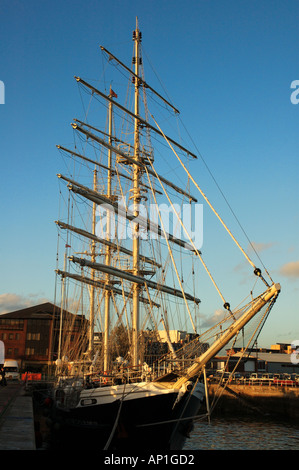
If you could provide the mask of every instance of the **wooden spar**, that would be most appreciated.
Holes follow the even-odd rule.
[[[107,166],[84,155],[78,153],[72,150],[67,148],[60,145],[56,145],[57,148],[69,153],[86,161],[107,170],[109,169],[108,166]],[[117,175],[126,179],[131,180],[131,176],[129,176],[125,174],[112,169],[111,168],[111,173],[114,175],[118,174]],[[142,186],[148,189],[151,189],[147,184],[141,183]],[[154,189],[155,192],[159,194],[163,194],[162,192],[157,190],[158,189]]]
[[[186,374],[182,377],[174,384],[174,388],[179,388],[186,382],[198,374],[201,370],[238,332],[271,300],[278,296],[281,289],[280,284],[274,284],[266,290],[263,294],[256,298],[239,319],[237,320],[225,331],[220,336],[202,355],[195,359],[193,364],[188,368]]]
[[[76,118],[74,118],[74,121],[79,123],[80,124],[85,126],[98,132],[107,137],[111,137],[109,135],[109,133],[102,131],[104,130],[98,129],[98,128],[80,120]],[[128,142],[122,140],[118,138],[114,135],[112,135],[111,138],[112,141],[123,144],[127,146],[128,146]]]
[[[118,295],[124,295],[125,297],[129,297],[133,294],[131,292],[123,291],[123,290],[112,285],[108,285],[105,281],[102,281],[98,279],[93,279],[64,271],[60,270],[54,271],[63,278],[66,277],[70,278],[79,282],[82,282],[89,285],[93,285],[94,287],[103,289],[111,291]],[[141,296],[139,300],[143,303],[154,306],[158,308],[161,306],[153,301],[148,299]]]
[[[95,287],[91,284],[90,293],[90,302],[89,325],[89,342],[88,349],[90,360],[94,354],[94,332],[95,314],[95,310],[94,306],[95,302]],[[95,236],[96,224],[96,204],[97,203],[93,202],[92,217],[92,232]],[[93,238],[91,241],[91,261],[95,263],[96,257],[96,242]],[[96,166],[94,170],[93,181],[93,190],[96,191],[97,189],[97,171]],[[95,278],[95,273],[94,269],[91,269],[91,279],[94,280]]]
[[[103,343],[104,363],[104,370],[108,371],[109,367],[109,343],[110,321],[110,310],[111,304],[110,300],[111,295],[111,291],[106,290],[105,295],[105,304],[104,327],[104,339]],[[108,150],[108,162],[107,185],[107,195],[108,199],[111,199],[112,193],[112,151],[110,147]],[[113,116],[112,106],[113,106],[111,102],[109,102],[109,144],[111,147],[112,141],[112,114]],[[111,214],[108,210],[107,217],[106,236],[106,240],[109,241],[111,237]],[[108,267],[111,263],[111,249],[109,245],[106,245],[105,263]],[[110,282],[110,277],[108,273],[106,275],[106,283],[109,284]],[[110,96],[111,94],[111,86],[110,88]]]
[[[104,239],[84,230],[60,221],[54,221],[60,228],[69,230],[73,232],[83,236],[87,238],[110,247],[115,250],[126,254],[132,257],[132,251],[122,246],[105,239]],[[161,268],[161,264],[154,262],[156,261],[143,255],[140,255],[141,260],[147,263],[155,266]]]
[[[115,56],[105,48],[102,46],[100,46],[101,50],[108,54],[110,59],[111,58],[120,64],[126,70],[133,76],[138,79],[141,84],[146,88],[150,90],[165,103],[174,110],[175,113],[180,114],[179,110],[176,108],[155,90],[145,82],[142,78],[138,77],[135,73],[124,64]]]
[[[157,234],[163,237],[165,235],[160,226],[140,216],[136,217],[133,213],[126,210],[125,207],[121,206],[105,197],[74,181],[60,174],[56,175],[63,180],[70,181],[68,187],[71,191],[80,195],[93,202],[95,202],[98,204],[105,204],[107,210],[112,210],[117,214],[131,221],[138,223],[148,230]],[[176,238],[172,234],[166,233],[166,235],[170,241],[190,251],[194,251],[194,247],[188,243],[183,240]]]
[[[68,258],[73,262],[78,264],[81,266],[86,266],[97,270],[106,273],[110,274],[137,284],[142,285],[146,284],[150,288],[181,298],[185,298],[196,303],[200,303],[200,299],[195,297],[191,294],[185,293],[184,296],[180,290],[165,285],[152,281],[148,280],[140,276],[137,276],[128,272],[100,263],[93,263],[87,260],[82,258],[78,258],[74,256]]]
[[[79,77],[75,76],[76,81],[81,83],[85,86],[89,88],[95,93],[101,96],[107,100],[112,102],[114,104],[120,109],[128,114],[135,119],[139,119],[137,120],[143,125],[149,128],[161,136],[163,136],[163,134],[156,128],[143,119],[138,115],[136,115],[106,95]],[[169,137],[167,137],[168,140],[177,147],[195,159],[197,159],[197,156],[189,150],[184,147]]]
[[[104,169],[108,170],[108,167],[105,165],[101,163],[89,158],[84,155],[78,153],[74,151],[60,145],[56,145],[57,148],[67,152],[80,158],[88,162],[98,166]]]
[[[113,146],[112,146],[103,139],[93,134],[74,123],[71,123],[72,127],[77,130],[84,134],[88,137],[104,146],[109,149],[110,149],[116,154],[124,158],[133,165],[135,164],[142,168],[144,167],[144,163],[141,161],[136,162],[133,158],[129,156],[124,152]],[[159,177],[164,183],[172,188],[179,193],[184,195],[194,202],[197,202],[197,199],[165,178],[159,175]],[[147,170],[152,176],[156,177],[155,173],[149,169]]]
[[[117,155],[124,158],[133,165],[137,165],[142,168],[144,167],[144,163],[140,161],[139,162],[135,162],[134,158],[131,157],[124,152],[123,152],[116,147],[114,147],[109,144],[103,139],[89,132],[76,124],[72,123],[72,128],[79,131],[83,134],[107,148],[110,149]],[[193,196],[166,179],[162,176],[159,175],[159,178],[168,186],[169,186],[179,193],[184,195],[194,202],[197,202],[197,199]],[[149,175],[156,176],[154,172],[148,168]]]

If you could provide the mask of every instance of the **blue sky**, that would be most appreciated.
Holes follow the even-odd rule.
[[[5,104],[0,105],[1,190],[0,313],[46,300],[53,301],[56,246],[56,226],[58,203],[56,173],[61,170],[61,161],[55,146],[72,143],[72,134],[69,124],[77,115],[82,103],[73,75],[96,79],[102,74],[102,62],[99,45],[103,45],[126,63],[130,63],[132,51],[132,33],[137,15],[143,36],[143,47],[168,94],[181,112],[181,118],[201,154],[241,222],[251,241],[255,243],[263,262],[275,280],[282,283],[282,293],[267,323],[260,340],[266,346],[276,342],[289,342],[299,338],[299,218],[298,214],[299,136],[299,106],[291,103],[291,82],[299,79],[299,2],[295,0],[256,0],[113,1],[2,0],[0,7],[1,28],[0,79],[5,85]],[[219,193],[200,158],[193,167],[194,175],[215,205]],[[204,248],[216,242],[214,233],[208,234],[208,216],[204,221]],[[231,216],[222,200],[219,211],[225,216]],[[235,271],[243,271],[242,260],[235,263]],[[247,239],[240,233],[242,245],[247,249]]]

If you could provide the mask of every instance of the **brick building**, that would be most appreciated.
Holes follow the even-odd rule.
[[[26,370],[43,372],[57,359],[60,322],[60,308],[49,302],[31,307],[0,315],[0,340],[4,341],[5,351],[5,359],[14,359],[18,361],[20,369],[24,371]],[[68,320],[68,340],[71,346],[76,344],[78,337],[82,335],[82,327],[87,328],[88,321],[84,317],[64,311],[63,313],[65,322]]]

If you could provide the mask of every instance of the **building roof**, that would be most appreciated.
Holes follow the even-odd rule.
[[[248,355],[245,355],[247,360],[248,359],[263,361],[270,363],[286,363],[290,364],[291,362],[291,354],[284,353],[268,352],[253,352],[255,353],[251,353],[247,356]],[[231,357],[239,357],[243,354],[239,352],[235,354]]]
[[[47,318],[52,318],[54,312],[59,313],[60,309],[56,306],[49,302],[37,305],[26,308],[0,315],[0,319],[4,318],[11,319],[25,319],[42,318],[40,317]]]
[[[57,320],[60,318],[61,308],[50,302],[47,302],[42,304],[37,305],[4,314],[0,314],[0,321],[3,319],[22,319],[26,320],[31,319],[42,319],[46,320],[49,319],[53,319],[53,314]],[[84,315],[75,314],[68,311],[64,310],[62,315],[66,315],[66,318],[73,318],[81,320],[89,322]]]

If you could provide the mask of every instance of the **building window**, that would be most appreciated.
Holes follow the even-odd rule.
[[[11,332],[9,335],[9,340],[13,340],[14,338],[14,336]]]
[[[0,328],[3,329],[21,329],[21,331],[24,327],[24,320],[22,319],[6,319],[2,318],[4,319],[0,319]]]
[[[27,325],[27,329],[26,344],[25,348],[34,348],[34,355],[44,356],[49,344],[49,335],[50,321],[47,319],[29,319]]]
[[[265,361],[259,360],[258,363],[258,370],[266,370],[266,365]]]
[[[25,355],[30,356],[30,355],[34,355],[34,348],[29,348],[29,347],[25,349]]]
[[[40,339],[40,333],[33,333],[29,332],[28,334],[27,332],[27,340],[32,340],[39,341]]]

